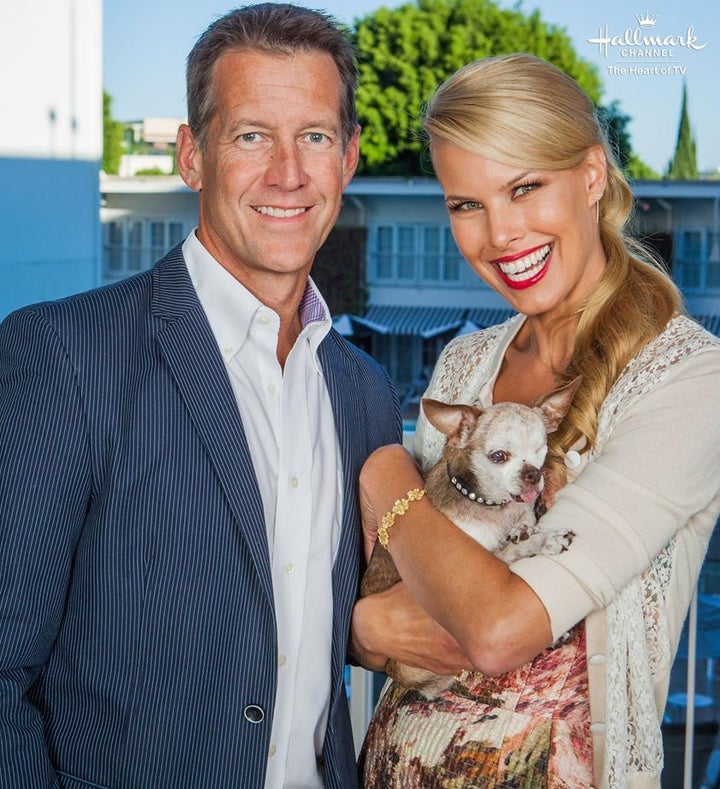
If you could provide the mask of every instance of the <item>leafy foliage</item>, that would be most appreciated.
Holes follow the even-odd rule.
[[[117,174],[119,169],[120,161],[123,150],[123,124],[113,119],[111,111],[112,103],[112,98],[107,92],[103,91],[103,147],[102,168],[106,174]]]
[[[418,133],[418,120],[424,104],[437,86],[461,66],[478,58],[525,50],[552,62],[578,81],[594,102],[598,103],[601,93],[601,83],[597,67],[578,57],[565,30],[544,22],[538,10],[526,15],[515,9],[501,9],[491,0],[417,0],[392,10],[383,8],[355,22],[354,37],[359,59],[360,79],[358,94],[358,109],[363,130],[360,172],[371,175],[417,175],[428,171],[429,164],[423,162],[423,144]]]
[[[607,105],[598,106],[598,115],[605,128],[609,143],[615,155],[617,163],[621,169],[626,170],[632,154],[629,131],[627,127],[631,118],[621,110],[618,101],[614,101]]]
[[[660,174],[638,158],[636,154],[632,153],[626,166],[625,171],[626,176],[631,180],[661,180]]]
[[[667,175],[668,179],[682,179],[691,180],[700,178],[697,164],[696,143],[690,125],[687,98],[687,87],[684,83],[683,88],[681,112],[676,147],[673,157],[668,167]]]

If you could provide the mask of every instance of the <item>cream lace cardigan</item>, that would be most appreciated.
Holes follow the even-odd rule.
[[[600,413],[597,446],[578,461],[577,451],[567,455],[568,481],[545,518],[572,528],[577,535],[569,551],[557,557],[535,557],[515,562],[512,569],[534,589],[548,610],[555,638],[585,617],[596,785],[613,789],[659,786],[663,760],[660,724],[666,700],[671,665],[710,535],[720,508],[720,341],[685,316],[672,320],[665,331],[632,360],[607,396]],[[426,395],[447,402],[488,404],[505,351],[525,319],[520,314],[501,325],[456,338],[442,352]],[[416,442],[425,469],[437,461],[444,438],[420,416]]]

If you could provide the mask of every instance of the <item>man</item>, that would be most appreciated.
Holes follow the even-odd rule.
[[[358,588],[361,550],[356,481],[363,461],[377,446],[400,439],[399,405],[383,370],[331,330],[330,315],[309,276],[315,254],[337,219],[343,192],[357,165],[359,132],[354,111],[355,69],[349,44],[324,14],[271,3],[237,9],[212,24],[199,40],[188,58],[188,124],[178,132],[177,160],[183,179],[199,193],[199,227],[148,273],[69,300],[26,308],[9,317],[0,329],[0,708],[0,787],[43,787],[353,787],[357,780],[343,675],[351,607]]]

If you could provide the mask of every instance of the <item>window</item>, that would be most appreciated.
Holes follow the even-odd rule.
[[[393,276],[393,228],[385,226],[377,228],[376,239],[376,269],[378,279],[391,279]]]
[[[168,235],[166,252],[173,248],[182,241],[184,240],[186,233],[185,235],[184,227],[182,222],[168,222],[167,225]]]
[[[720,289],[720,233],[710,230],[707,234],[707,264],[706,287],[714,289]]]
[[[413,283],[461,285],[462,259],[455,243],[449,226],[437,224],[404,224],[378,226],[374,229],[370,271],[374,272],[377,281],[393,281],[397,284]]]
[[[430,226],[424,228],[423,280],[436,280],[440,279],[441,258],[440,232],[440,228],[436,226]]]
[[[185,233],[183,221],[169,221],[158,219],[127,219],[108,221],[104,227],[104,246],[103,279],[107,283],[147,269],[184,239]]]
[[[416,228],[413,226],[400,226],[397,233],[398,237],[397,278],[401,280],[413,280],[415,272],[415,259],[418,253],[416,246]]]
[[[464,260],[456,244],[450,228],[446,226],[443,230],[444,243],[443,247],[444,277],[445,281],[452,281],[459,282],[461,277],[461,268],[464,263]]]
[[[106,271],[115,273],[123,271],[123,263],[122,259],[123,251],[123,228],[122,223],[113,221],[105,224],[105,267]]]
[[[686,288],[697,288],[701,286],[702,270],[702,235],[700,231],[686,231],[681,235],[682,249],[681,256],[674,268],[679,286]]]
[[[139,272],[143,267],[143,222],[139,221],[133,221],[128,223],[128,269],[130,273]]]

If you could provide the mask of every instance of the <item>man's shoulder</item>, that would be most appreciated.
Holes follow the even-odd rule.
[[[114,302],[125,302],[135,298],[148,288],[150,273],[149,271],[113,283],[100,286],[89,290],[76,293],[57,299],[32,303],[19,308],[15,313],[19,315],[35,314],[44,316],[49,319],[54,316],[58,317],[76,315],[106,309]]]
[[[343,358],[349,362],[375,371],[384,374],[384,368],[368,353],[348,340],[334,329],[330,329],[323,343],[323,348],[331,354],[336,354],[339,358]]]
[[[139,313],[148,310],[159,277],[177,267],[178,262],[182,265],[182,254],[174,254],[175,250],[154,264],[152,268],[114,282],[58,299],[34,303],[19,308],[11,315],[15,320],[26,320],[41,319],[59,327],[64,325],[70,330],[74,325],[83,330],[88,326],[106,326],[113,323],[122,323],[128,320],[136,320]],[[171,274],[167,279],[173,279]]]

